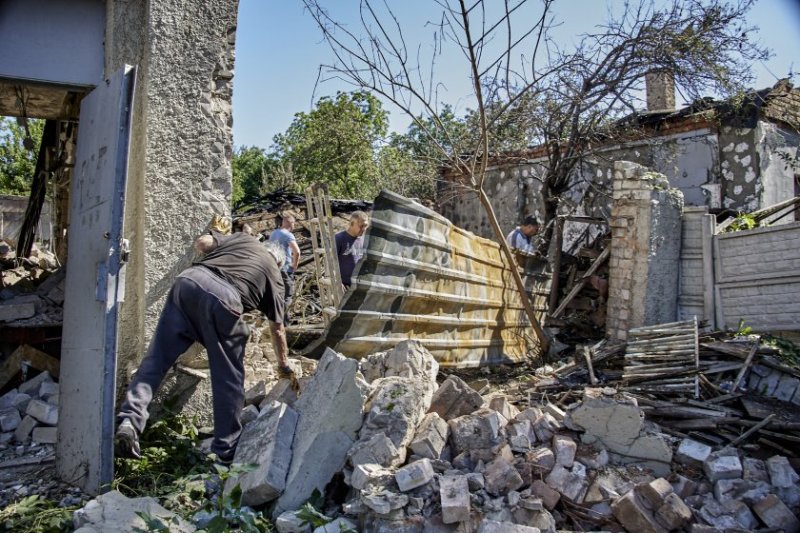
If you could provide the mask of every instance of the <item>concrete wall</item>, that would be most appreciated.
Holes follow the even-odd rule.
[[[800,244],[800,222],[790,224],[722,234],[714,237],[714,250],[717,327],[721,329],[737,329],[740,320],[755,331],[800,331]]]
[[[14,247],[16,247],[19,235],[24,219],[29,199],[27,196],[16,196],[4,195],[0,197],[0,239]],[[51,205],[49,200],[44,201],[36,231],[35,237],[38,242],[50,240],[52,235],[52,227],[53,223],[51,215]]]
[[[613,162],[622,160],[638,163],[666,176],[670,186],[682,191],[687,206],[750,211],[771,205],[796,195],[794,172],[786,158],[795,156],[800,142],[800,135],[773,122],[761,121],[753,128],[724,127],[720,129],[698,128],[669,135],[608,146],[586,155],[573,172],[573,187],[567,192],[561,206],[562,213],[608,218],[611,208]],[[502,227],[509,232],[526,214],[536,214],[541,210],[540,181],[544,173],[544,159],[533,159],[500,168],[490,168],[486,181],[486,190],[491,197]],[[454,189],[440,196],[440,212],[458,225],[482,236],[493,237],[484,215],[477,215],[479,206],[473,192],[464,194],[463,189]],[[584,229],[585,225],[568,222],[565,226],[564,250],[569,249]]]
[[[610,223],[612,232],[608,306],[606,330],[610,337],[625,340],[629,329],[636,327],[674,321],[677,314],[677,303],[680,241],[681,223],[680,215],[683,208],[682,194],[678,190],[667,188],[667,178],[635,163],[620,161],[615,164],[614,201]]]
[[[147,341],[154,329],[166,295],[176,275],[192,261],[192,239],[200,233],[214,213],[228,214],[231,188],[232,118],[231,106],[236,22],[238,2],[225,0],[134,0],[130,1],[110,0],[108,6],[106,76],[126,63],[138,65],[126,216],[126,233],[133,247],[126,288],[126,301],[122,319],[119,361],[121,370],[131,370],[142,355]]]

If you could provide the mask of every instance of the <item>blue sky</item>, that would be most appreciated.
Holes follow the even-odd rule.
[[[336,81],[317,83],[320,64],[331,61],[331,53],[310,15],[303,12],[301,0],[240,0],[237,34],[234,92],[234,144],[238,146],[257,146],[268,149],[275,134],[285,131],[296,112],[309,111],[320,97],[333,94],[338,90],[353,90],[352,86]],[[751,23],[760,28],[759,40],[774,51],[774,57],[764,64],[755,65],[756,87],[761,88],[774,84],[777,79],[800,69],[800,0],[761,0],[751,11]],[[556,17],[564,23],[558,30],[558,37],[564,45],[581,32],[589,31],[594,24],[603,20],[607,3],[600,0],[564,0],[556,3]],[[410,41],[428,43],[431,29],[424,26],[425,21],[435,17],[435,11],[425,12],[435,3],[431,0],[388,0],[393,7],[397,3],[402,23]],[[455,106],[460,112],[471,105],[468,74],[462,61],[445,62],[437,73],[447,87],[440,99]],[[385,106],[390,112],[390,127],[396,131],[405,131],[410,120],[398,110]],[[335,17],[345,19],[352,8],[343,8]],[[358,5],[352,0],[336,0],[344,5]],[[795,85],[800,84],[800,76],[794,76]]]

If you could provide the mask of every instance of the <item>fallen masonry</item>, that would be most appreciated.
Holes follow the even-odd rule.
[[[481,396],[461,379],[450,375],[437,387],[435,362],[420,344],[408,340],[391,351],[374,354],[359,362],[327,350],[311,378],[303,378],[301,392],[292,406],[269,399],[285,394],[286,386],[280,382],[271,390],[254,388],[248,410],[260,401],[256,416],[244,427],[235,462],[254,462],[257,467],[226,486],[229,492],[238,481],[245,502],[272,512],[278,532],[335,531],[339,523],[361,532],[527,531],[590,530],[648,532],[780,529],[799,532],[800,495],[796,457],[784,454],[752,454],[753,449],[708,442],[701,436],[670,434],[648,420],[649,404],[641,405],[642,397],[610,387],[577,390],[560,402],[524,403],[510,395]],[[316,490],[328,497],[324,513],[336,521],[316,530],[304,523],[298,510]],[[27,416],[17,424],[23,434],[35,418]]]

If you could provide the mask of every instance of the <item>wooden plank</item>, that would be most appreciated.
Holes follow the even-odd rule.
[[[587,271],[564,299],[558,307],[552,314],[552,316],[557,317],[562,314],[571,300],[583,289],[591,275],[607,260],[610,254],[610,245],[601,254],[592,264]]]
[[[20,345],[0,366],[0,388],[4,387],[22,368],[24,364],[41,371],[48,371],[54,378],[58,379],[60,371],[60,361],[46,353],[36,349],[28,345]]]
[[[760,337],[756,337],[756,338],[753,342],[753,346],[748,354],[742,367],[733,383],[731,390],[731,393],[735,393],[740,385],[745,374],[750,367],[752,363],[753,358],[759,347],[760,343]]]

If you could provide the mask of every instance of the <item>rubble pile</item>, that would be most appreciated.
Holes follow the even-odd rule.
[[[800,491],[795,467],[785,455],[775,454],[761,459],[732,447],[709,445],[694,439],[667,434],[646,418],[646,411],[633,394],[608,387],[573,390],[567,403],[540,402],[523,408],[506,395],[482,395],[453,374],[437,385],[438,364],[420,344],[407,340],[388,352],[375,354],[358,362],[327,350],[313,376],[303,379],[299,399],[280,381],[272,391],[247,394],[253,403],[245,409],[253,419],[245,427],[234,462],[257,463],[256,469],[227,484],[228,492],[239,482],[245,503],[254,506],[271,505],[278,532],[311,532],[313,528],[303,522],[298,508],[317,491],[328,496],[327,514],[337,516],[342,526],[365,532],[614,530],[643,531],[748,529],[799,530]]]
[[[63,315],[65,271],[59,267],[58,261],[54,254],[34,247],[29,258],[17,259],[12,247],[0,240],[0,325],[13,326],[17,327],[61,324]]]

